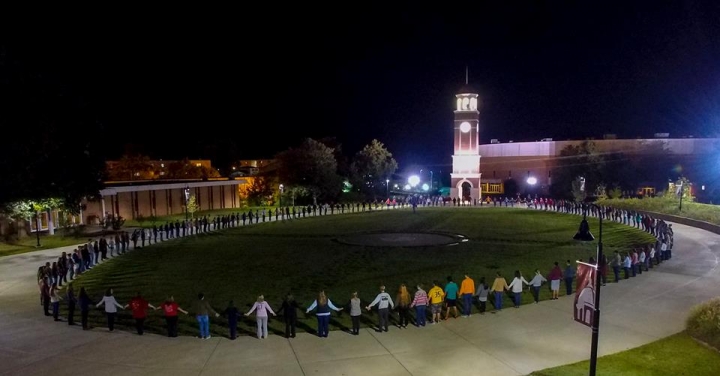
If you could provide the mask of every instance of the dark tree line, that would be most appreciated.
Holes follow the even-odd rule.
[[[8,50],[0,46],[0,128],[3,133],[3,156],[0,161],[0,208],[15,202],[31,200],[40,201],[51,197],[61,199],[67,210],[76,210],[82,196],[95,195],[101,189],[103,180],[104,160],[102,144],[104,128],[97,118],[92,104],[70,86],[48,73],[31,69]]]

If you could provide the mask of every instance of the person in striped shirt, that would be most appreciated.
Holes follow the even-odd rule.
[[[417,284],[417,290],[414,295],[414,298],[410,306],[411,308],[415,307],[416,317],[416,326],[420,327],[424,327],[426,323],[426,309],[428,302],[428,295],[424,290],[422,284]]]

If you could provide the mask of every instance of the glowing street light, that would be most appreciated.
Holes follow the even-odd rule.
[[[429,189],[429,185],[425,183],[425,184],[422,185],[422,188],[424,191],[428,191]]]
[[[416,175],[413,175],[408,178],[408,183],[413,187],[417,186],[420,182],[420,178]]]
[[[406,184],[404,187],[404,190],[410,190],[411,188],[410,184]]]
[[[386,179],[386,198],[389,198],[389,179]]]
[[[526,181],[529,185],[535,185],[537,183],[537,179],[534,177],[528,177]]]
[[[279,189],[280,193],[279,198],[279,205],[281,209],[282,207],[282,196],[284,192],[284,184],[279,184]]]

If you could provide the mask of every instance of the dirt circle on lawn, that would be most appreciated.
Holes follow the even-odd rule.
[[[457,235],[437,233],[407,232],[385,232],[381,233],[372,233],[352,234],[336,238],[335,240],[344,244],[360,246],[381,247],[415,247],[438,246],[456,245],[462,242],[466,242],[468,239],[461,235]]]

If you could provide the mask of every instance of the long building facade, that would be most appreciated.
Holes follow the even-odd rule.
[[[508,179],[513,179],[518,185],[518,192],[525,192],[532,189],[537,192],[546,194],[553,181],[553,175],[557,170],[561,151],[569,146],[577,146],[588,140],[553,141],[545,140],[533,142],[515,142],[483,144],[479,146],[479,151],[482,156],[481,172],[483,177],[483,186],[502,187],[494,191],[482,191],[488,194],[502,195],[503,185]],[[602,139],[592,140],[598,153],[602,154],[623,153],[629,155],[647,154],[649,150],[660,151],[671,154],[682,168],[682,174],[700,185],[705,177],[699,163],[706,156],[711,158],[720,142],[719,138],[666,138],[631,139]],[[637,187],[637,194],[652,194],[667,187]],[[531,187],[528,181],[534,182],[536,187]]]
[[[108,216],[119,216],[130,219],[144,218],[179,214],[184,213],[186,198],[194,196],[199,210],[208,210],[240,208],[239,186],[246,182],[242,180],[217,180],[215,181],[171,182],[154,182],[150,184],[122,185],[113,186],[111,185],[100,191],[100,196],[96,199],[85,202],[82,216],[85,224],[90,224]]]
[[[186,199],[194,195],[198,211],[242,208],[242,186],[249,183],[244,179],[206,181],[138,181],[130,183],[107,182],[105,187],[96,197],[83,199],[79,213],[75,214],[58,210],[42,211],[38,216],[19,221],[14,221],[0,215],[0,236],[15,234],[21,237],[37,231],[53,234],[57,229],[67,226],[99,224],[102,219],[109,216],[134,219],[183,214],[185,210]]]
[[[720,184],[720,179],[710,179],[717,174],[708,170],[707,160],[715,160],[720,151],[720,138],[670,138],[667,133],[655,134],[656,138],[618,139],[613,135],[606,135],[602,139],[554,141],[550,138],[532,142],[501,142],[495,139],[489,144],[480,144],[480,118],[481,100],[478,94],[466,84],[456,95],[456,106],[454,110],[452,168],[450,190],[451,197],[467,202],[482,200],[483,196],[503,196],[507,194],[506,184],[512,181],[518,193],[532,193],[548,194],[553,183],[553,175],[558,172],[561,152],[569,146],[578,146],[587,141],[592,141],[598,154],[652,155],[668,153],[677,164],[677,171],[669,179],[676,179],[684,175],[704,190],[707,184]],[[668,187],[650,184],[638,187],[634,195],[651,195]],[[720,198],[720,187],[716,195]]]

